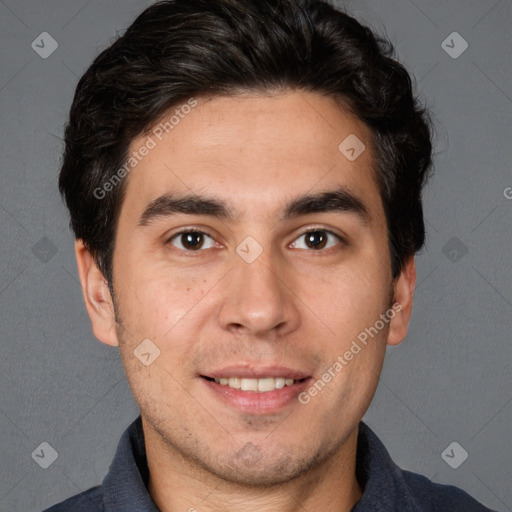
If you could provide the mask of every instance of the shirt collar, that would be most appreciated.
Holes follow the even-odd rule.
[[[141,417],[139,416],[125,431],[120,439],[116,453],[108,473],[103,481],[104,493],[103,497],[105,512],[159,512],[147,489],[149,474]]]
[[[392,460],[384,445],[372,430],[365,423],[360,422],[359,426],[356,462],[356,476],[363,491],[363,495],[353,508],[351,512],[379,512],[383,510],[399,510],[403,512],[419,512],[405,480],[403,472]]]

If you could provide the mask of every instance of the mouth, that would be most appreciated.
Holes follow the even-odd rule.
[[[267,393],[276,390],[282,389],[286,386],[292,386],[296,383],[300,383],[306,380],[308,377],[297,379],[282,377],[268,377],[258,378],[236,377],[224,377],[216,378],[205,376],[200,376],[210,382],[214,382],[223,386],[227,386],[233,389],[250,392],[261,393]]]
[[[276,413],[295,404],[299,404],[298,396],[307,386],[312,377],[303,373],[285,369],[280,371],[277,369],[265,372],[265,370],[258,371],[241,368],[237,370],[217,372],[207,375],[200,375],[200,379],[205,385],[207,392],[211,394],[220,405],[241,412],[259,415]]]

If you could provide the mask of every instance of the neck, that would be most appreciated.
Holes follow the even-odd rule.
[[[290,481],[273,486],[257,487],[230,482],[222,479],[196,464],[171,448],[154,432],[144,423],[146,450],[150,475],[148,489],[153,500],[161,512],[218,512],[228,510],[235,512],[255,511],[296,512],[307,510],[322,510],[326,512],[349,512],[362,495],[355,473],[357,441],[357,428],[349,435],[333,456],[322,464]]]

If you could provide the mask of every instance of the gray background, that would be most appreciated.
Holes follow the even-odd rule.
[[[510,220],[512,187],[510,126],[512,105],[510,25],[511,0],[462,0],[451,2],[410,0],[360,1],[345,2],[349,12],[391,38],[403,63],[415,76],[422,99],[429,103],[436,122],[436,173],[424,195],[429,243],[418,259],[419,275],[414,316],[407,341],[389,350],[379,389],[366,418],[401,467],[424,474],[435,481],[456,484],[490,507],[501,511],[512,510],[510,428],[511,240]],[[62,146],[60,139],[77,80],[95,56],[151,2],[138,0],[0,0],[0,109],[2,122],[0,146],[0,311],[1,315],[0,390],[0,511],[34,512],[99,483],[106,473],[121,433],[138,413],[127,385],[117,349],[104,346],[93,337],[78,283],[67,214],[58,194],[56,183]],[[455,440],[469,453],[466,461],[453,470],[440,455]],[[45,60],[30,45],[44,31],[58,41],[58,49]],[[468,49],[454,60],[441,44],[455,30],[468,42]],[[34,455],[42,442],[50,443],[59,456],[46,470],[39,466]],[[453,52],[461,48],[460,40],[447,41]],[[451,460],[457,461],[462,452],[456,447]]]

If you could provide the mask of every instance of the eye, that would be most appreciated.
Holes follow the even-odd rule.
[[[172,236],[167,242],[179,249],[189,251],[195,251],[212,248],[215,246],[215,241],[210,235],[198,230],[190,230],[186,231],[183,231]]]
[[[291,247],[301,249],[311,249],[316,250],[327,249],[332,247],[342,240],[339,236],[332,232],[327,230],[314,229],[300,235],[291,245]]]

